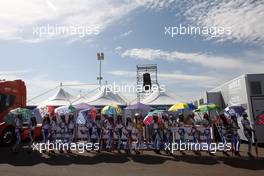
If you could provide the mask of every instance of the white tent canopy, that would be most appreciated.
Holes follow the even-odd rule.
[[[60,87],[58,91],[52,96],[46,100],[41,103],[40,102],[40,106],[65,106],[69,105],[74,101],[72,100],[76,99],[75,97],[66,91],[62,88]]]
[[[154,91],[149,95],[142,100],[141,103],[149,105],[172,105],[178,102],[174,97],[170,96],[164,92],[162,92],[158,89]]]
[[[116,93],[114,93],[106,86],[102,86],[102,87],[97,89],[95,95],[89,98],[82,97],[73,103],[76,104],[82,103],[84,102],[94,106],[102,106],[114,104],[121,105],[125,105],[127,104],[125,99],[120,95]]]

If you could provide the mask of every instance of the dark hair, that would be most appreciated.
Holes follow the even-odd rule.
[[[209,116],[206,112],[203,117],[205,120],[210,121]]]
[[[154,115],[153,114],[153,118],[154,122],[158,122],[158,116]]]
[[[17,117],[20,119],[22,119],[22,114],[18,113],[20,114],[17,114]]]
[[[231,115],[231,119],[237,123],[237,117],[235,115]]]
[[[185,115],[181,114],[179,116],[179,122],[184,122],[184,116]]]
[[[235,115],[231,115],[231,119],[235,121],[237,121],[237,117]]]
[[[30,119],[32,125],[35,126],[37,125],[36,117],[34,116],[33,115]]]
[[[113,125],[114,123],[114,119],[112,117],[108,116],[107,121],[111,124]]]
[[[220,118],[222,121],[224,126],[228,126],[228,122],[227,119],[223,113],[222,115],[221,113]]]
[[[71,123],[69,122],[73,121],[74,116],[71,114],[70,114],[68,119],[68,123]]]
[[[51,123],[50,122],[50,120],[49,116],[45,116],[43,120],[43,122]]]
[[[57,122],[57,118],[58,117],[54,116],[52,118],[53,121]]]
[[[97,114],[96,117],[96,119],[101,119],[101,118],[100,114]]]
[[[237,126],[239,127],[237,119],[238,118],[234,115],[232,115],[231,118],[234,122],[236,125]]]
[[[122,123],[122,118],[118,117],[117,119],[117,123]]]
[[[71,114],[68,116],[72,119],[74,119],[74,115],[72,114]]]
[[[130,117],[126,119],[126,127],[130,121],[132,124],[132,119]]]
[[[61,115],[60,117],[62,122],[66,122],[65,119],[65,115]]]

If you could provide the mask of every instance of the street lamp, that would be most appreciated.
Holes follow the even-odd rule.
[[[100,89],[101,87],[101,82],[103,78],[101,75],[102,74],[101,71],[101,61],[104,60],[104,53],[100,52],[102,53],[97,53],[97,59],[99,62],[99,77],[97,77],[97,80],[99,80]]]

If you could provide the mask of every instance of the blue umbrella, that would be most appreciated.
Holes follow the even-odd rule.
[[[188,106],[190,110],[194,110],[198,108],[192,103],[188,103]]]
[[[246,109],[244,107],[240,106],[230,106],[226,108],[225,107],[225,112],[227,112],[229,114],[238,114],[239,116],[243,116],[242,115],[245,111]]]
[[[88,113],[90,109],[83,109],[85,110],[81,110],[78,114],[77,119],[77,124],[85,124],[87,119],[88,119]]]

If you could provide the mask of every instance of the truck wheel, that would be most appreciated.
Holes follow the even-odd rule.
[[[3,131],[1,138],[1,144],[5,146],[9,146],[14,143],[15,139],[15,136],[14,129],[10,128],[7,128],[7,129]]]

